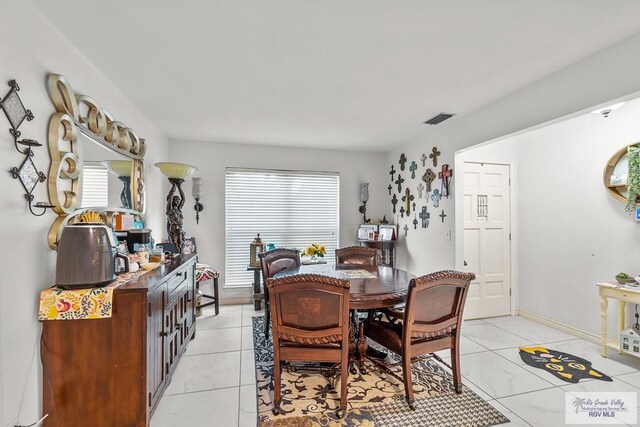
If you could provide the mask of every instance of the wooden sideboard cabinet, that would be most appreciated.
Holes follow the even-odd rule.
[[[114,291],[112,317],[104,319],[43,321],[41,348],[43,371],[43,414],[50,414],[44,422],[44,427],[139,427],[148,426],[152,414],[189,342],[195,335],[195,255],[184,255],[161,267],[127,283]]]

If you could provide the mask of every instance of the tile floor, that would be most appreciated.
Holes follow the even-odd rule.
[[[640,360],[610,351],[608,360],[599,355],[599,345],[532,321],[518,317],[503,317],[490,319],[466,321],[463,326],[461,346],[461,363],[464,383],[512,420],[509,426],[565,426],[565,393],[589,391],[632,391],[640,394]],[[212,307],[206,308],[202,317],[198,318],[196,338],[189,345],[151,421],[151,427],[256,426],[255,374],[252,347],[251,317],[264,313],[255,311],[251,305],[221,306],[220,316],[213,315]],[[566,383],[543,371],[526,365],[520,359],[517,346],[545,343],[551,348],[568,352],[592,361],[593,367],[614,378],[612,383],[594,380],[584,380],[577,384]],[[442,352],[443,358],[448,359],[448,352]]]

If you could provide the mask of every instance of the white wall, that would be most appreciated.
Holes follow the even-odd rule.
[[[203,186],[203,197],[201,201],[206,209],[201,213],[199,226],[195,222],[195,213],[190,202],[186,203],[185,216],[185,229],[188,235],[194,235],[198,242],[199,259],[221,270],[220,286],[222,299],[249,297],[251,293],[249,288],[238,290],[224,289],[225,239],[225,167],[339,172],[340,176],[340,246],[355,245],[357,228],[362,220],[362,215],[358,211],[360,182],[369,182],[370,199],[367,205],[367,216],[371,218],[381,218],[384,213],[384,199],[380,196],[382,188],[388,185],[379,172],[384,169],[384,154],[372,153],[276,147],[253,145],[182,141],[173,141],[170,148],[170,156],[175,161],[191,164],[198,167]],[[192,182],[185,183],[185,193],[190,194]],[[247,259],[249,250],[249,242],[247,242]]]
[[[50,212],[38,218],[29,213],[24,199],[22,185],[5,173],[0,181],[2,196],[0,200],[0,240],[4,244],[1,258],[3,278],[0,282],[0,426],[14,425],[20,412],[19,422],[24,425],[35,421],[40,413],[41,373],[38,353],[40,330],[37,314],[39,292],[54,283],[55,253],[47,246],[47,234],[54,217]],[[25,137],[45,143],[48,120],[54,109],[45,89],[45,76],[48,71],[66,75],[76,92],[89,94],[117,118],[135,129],[140,136],[147,139],[149,149],[147,159],[147,216],[151,227],[162,229],[164,213],[164,198],[159,173],[148,165],[167,158],[167,141],[152,123],[138,110],[41,15],[29,2],[14,0],[0,1],[3,20],[0,30],[0,62],[2,66],[0,97],[4,97],[9,88],[5,83],[14,77],[21,87],[20,95],[27,108],[33,111],[36,120],[22,124],[20,129]],[[0,116],[0,169],[6,172],[13,166],[18,166],[22,158],[13,147],[13,141],[8,131],[9,126],[3,112]],[[35,162],[40,171],[47,173],[50,159],[45,146],[36,150]],[[36,201],[46,200],[47,194],[45,182],[35,190]]]

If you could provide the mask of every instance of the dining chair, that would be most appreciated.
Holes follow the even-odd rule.
[[[336,265],[353,265],[374,266],[378,266],[378,250],[374,248],[358,246],[349,246],[351,247],[340,248],[335,251]]]
[[[349,341],[349,315],[350,281],[313,274],[302,274],[267,280],[267,285],[271,300],[274,359],[273,378],[274,384],[274,414],[282,413],[281,405],[281,383],[282,361],[331,362],[340,364],[340,406],[335,414],[341,418],[346,414],[347,395]]]
[[[269,295],[266,284],[267,279],[271,278],[279,272],[295,268],[301,266],[300,254],[297,249],[277,248],[273,250],[259,254],[263,283],[265,303],[265,323],[264,330],[265,338],[267,341],[269,336],[270,316],[270,306]]]
[[[432,273],[411,280],[408,287],[405,310],[401,311],[392,308],[380,310],[375,316],[369,316],[364,325],[364,335],[368,337],[401,356],[406,400],[411,409],[415,409],[415,405],[411,373],[411,364],[413,359],[420,355],[429,354],[450,348],[454,388],[457,394],[462,392],[460,364],[460,331],[464,306],[470,282],[475,279],[475,274],[446,270]]]

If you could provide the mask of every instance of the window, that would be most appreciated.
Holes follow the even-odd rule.
[[[247,270],[249,259],[250,244],[259,232],[263,243],[272,243],[279,247],[302,249],[307,245],[315,242],[325,244],[327,249],[326,257],[331,261],[334,257],[334,251],[338,247],[339,225],[339,174],[329,173],[226,169],[225,203],[226,241],[225,274],[225,287],[249,286],[253,280],[253,272]]]
[[[81,207],[104,207],[109,205],[108,200],[109,191],[108,190],[108,171],[106,166],[99,163],[93,163],[85,162],[82,169],[82,190]]]

